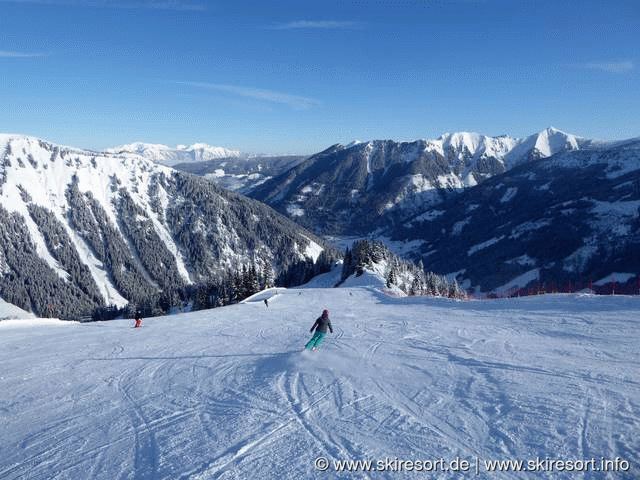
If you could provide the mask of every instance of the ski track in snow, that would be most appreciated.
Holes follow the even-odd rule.
[[[417,298],[392,299],[366,288],[278,290],[266,308],[261,294],[242,304],[212,310],[144,320],[142,329],[133,329],[130,321],[23,326],[0,322],[0,426],[0,479],[141,479],[348,478],[466,478],[462,473],[444,472],[318,472],[313,461],[320,456],[333,460],[440,460],[529,460],[538,457],[562,460],[623,459],[632,463],[630,472],[467,473],[467,477],[499,479],[640,479],[640,352],[640,298],[548,296],[522,299],[460,302]],[[330,308],[334,331],[316,353],[301,351],[312,323],[324,307]]]

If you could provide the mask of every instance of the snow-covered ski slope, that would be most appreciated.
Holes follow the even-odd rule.
[[[0,323],[0,479],[333,479],[337,478],[624,479],[640,479],[640,299],[627,297],[553,296],[504,300],[459,302],[442,299],[410,298],[392,299],[369,288],[277,290],[266,308],[261,295],[246,303],[212,310],[144,320],[142,329],[133,329],[131,320],[84,324],[25,320]],[[471,463],[470,472],[349,472],[319,471],[313,465],[318,456],[333,461],[353,460],[452,461],[458,457]],[[484,460],[530,461],[537,459],[601,462],[601,458],[629,462],[628,472],[486,472]],[[335,332],[317,352],[301,352],[311,325],[324,307],[330,310]]]

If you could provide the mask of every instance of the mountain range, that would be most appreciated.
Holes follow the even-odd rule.
[[[481,183],[516,166],[560,152],[596,148],[600,143],[565,133],[553,128],[548,128],[523,140],[507,136],[492,137],[466,132],[446,134],[434,140],[418,140],[411,142],[396,142],[389,140],[375,140],[344,145],[338,144],[310,157],[291,169],[250,189],[247,194],[270,205],[277,210],[318,233],[335,236],[366,235],[378,228],[396,223],[441,201],[452,194]]]
[[[588,150],[567,151],[519,165],[408,219],[401,224],[387,227],[380,234],[393,244],[404,246],[404,255],[423,262],[429,269],[456,279],[465,287],[487,292],[513,293],[528,286],[540,290],[577,290],[617,282],[624,285],[618,287],[629,293],[637,293],[640,265],[640,140],[628,140]]]
[[[307,157],[302,155],[282,155],[250,154],[215,146],[199,143],[189,146],[179,145],[175,148],[160,144],[153,144],[138,142],[109,149],[105,152],[120,154],[136,154],[159,164],[169,166],[178,170],[209,178],[226,189],[246,193],[265,181],[290,169]]]
[[[171,147],[161,144],[155,144],[139,142],[129,144],[120,146],[113,148],[107,149],[105,153],[114,154],[136,154],[141,156],[156,163],[172,167],[179,164],[198,162],[204,162],[215,159],[228,158],[241,158],[244,156],[239,151],[231,150],[221,147],[212,146],[202,143],[197,143],[190,146],[182,145]]]

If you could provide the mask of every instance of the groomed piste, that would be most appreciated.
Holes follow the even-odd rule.
[[[336,289],[309,288],[269,291],[241,304],[217,309],[146,319],[138,330],[127,320],[82,324],[31,319],[0,321],[0,479],[327,479],[331,478],[640,479],[640,298],[555,295],[503,300],[461,301],[433,298],[391,298],[368,286]],[[629,462],[628,471],[604,472],[582,471],[486,472],[485,460],[528,461],[538,458],[564,461],[618,459]],[[470,472],[434,471],[336,472],[334,462],[394,459],[405,461],[451,461],[457,458],[471,462]],[[329,309],[334,329],[317,352],[301,352],[311,325],[324,308]],[[330,462],[328,471],[317,470],[315,462],[321,456]],[[270,296],[268,309],[262,297]]]

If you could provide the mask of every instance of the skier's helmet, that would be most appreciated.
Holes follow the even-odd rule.
[[[329,311],[326,309],[324,309],[322,313],[323,316],[327,316],[329,315]]]

